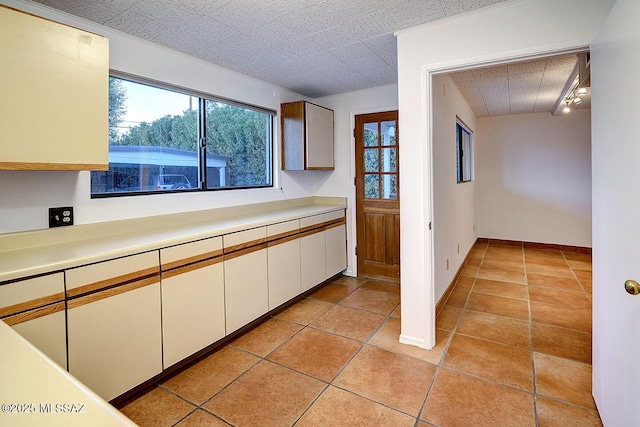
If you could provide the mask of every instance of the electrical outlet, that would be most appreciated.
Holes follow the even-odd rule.
[[[74,225],[73,207],[58,207],[56,208],[49,208],[49,227],[56,227]]]

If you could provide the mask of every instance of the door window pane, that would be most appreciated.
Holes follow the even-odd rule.
[[[377,148],[372,149],[365,149],[364,154],[364,160],[365,172],[379,172],[379,167],[378,154],[379,152]]]
[[[381,172],[396,172],[397,168],[396,165],[396,148],[383,148],[382,153]]]
[[[382,143],[381,145],[385,146],[389,146],[396,145],[396,121],[387,121],[385,122],[381,122],[382,139]]]
[[[379,146],[378,137],[378,122],[374,122],[370,123],[364,123],[364,145],[368,147],[375,146]]]
[[[379,188],[379,174],[365,174],[365,191],[364,198],[374,198],[376,199],[380,197]]]
[[[382,199],[397,199],[397,180],[395,175],[383,175],[382,188]]]

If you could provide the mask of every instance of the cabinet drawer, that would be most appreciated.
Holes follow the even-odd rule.
[[[340,211],[335,211],[324,214],[324,218],[325,222],[331,222],[345,218],[345,214],[344,210],[338,210]]]
[[[24,280],[0,286],[0,317],[4,317],[50,304],[63,301],[64,299],[64,276],[62,272]]]
[[[66,320],[64,296],[64,273],[55,273],[39,277],[24,280],[0,286],[0,316],[5,323],[13,327],[19,334],[66,370],[67,365],[66,338]]]
[[[291,240],[298,238],[299,230],[299,220],[293,220],[285,222],[271,225],[267,226],[267,238],[270,246],[275,244],[284,243]]]
[[[72,297],[110,287],[119,284],[147,278],[159,274],[159,260],[157,251],[153,251],[80,267],[68,270],[66,272],[67,297]]]
[[[225,254],[265,244],[266,242],[266,227],[258,227],[260,228],[251,229],[229,234],[223,235],[224,252]]]
[[[217,257],[222,255],[223,251],[222,236],[210,238],[184,244],[161,249],[160,252],[160,264],[163,271],[204,260]]]
[[[325,219],[323,214],[319,214],[321,215],[317,215],[306,217],[300,218],[300,232],[304,232],[314,228],[322,227],[324,223]]]

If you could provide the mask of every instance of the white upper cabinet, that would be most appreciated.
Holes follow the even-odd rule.
[[[108,101],[109,45],[107,38],[9,8],[0,6],[0,127],[0,170],[108,170]]]
[[[295,102],[281,104],[281,145],[282,161],[281,165],[283,170],[334,170],[334,111],[306,101],[297,101]]]

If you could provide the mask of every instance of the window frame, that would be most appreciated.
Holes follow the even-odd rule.
[[[90,199],[148,195],[153,194],[168,194],[190,192],[194,193],[206,191],[222,191],[267,188],[275,188],[274,176],[277,165],[274,164],[275,154],[274,122],[277,118],[277,111],[272,109],[211,94],[182,86],[156,80],[111,69],[109,73],[109,78],[116,78],[138,84],[146,85],[151,87],[197,98],[198,112],[197,151],[198,185],[188,189],[141,191],[125,191],[98,193],[92,193],[90,187]],[[261,113],[266,115],[266,135],[268,142],[265,158],[265,163],[268,168],[266,175],[266,183],[262,185],[251,185],[232,187],[228,186],[208,188],[207,183],[206,154],[206,111],[204,107],[207,101],[216,102]],[[93,171],[90,173],[99,172],[104,171]]]
[[[474,149],[473,132],[463,121],[456,117],[456,179],[458,184],[468,183],[474,181]]]

